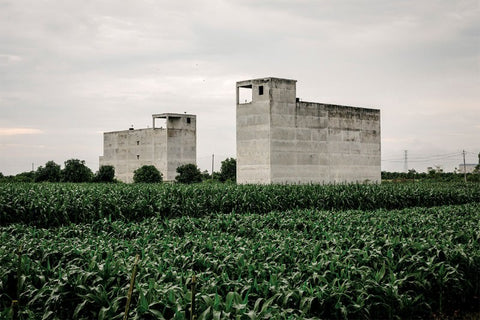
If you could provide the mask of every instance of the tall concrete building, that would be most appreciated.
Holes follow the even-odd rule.
[[[237,100],[236,113],[237,166],[237,182],[269,184],[274,183],[331,183],[354,182],[381,182],[380,110],[300,101],[296,96],[296,80],[274,78],[270,77],[237,82],[236,87]]]
[[[104,132],[104,151],[103,156],[100,156],[100,166],[105,165],[110,165],[114,166],[117,179],[124,182],[133,182],[134,171],[144,165],[154,165],[163,175],[164,181],[171,181],[175,179],[177,166],[188,164],[196,164],[196,116],[191,114],[164,113],[151,115],[153,123],[152,128],[141,129],[135,130],[132,128],[128,130],[109,132]],[[159,127],[156,124],[156,119],[161,119],[165,122],[165,126]]]

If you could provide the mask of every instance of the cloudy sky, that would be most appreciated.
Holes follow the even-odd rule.
[[[151,126],[151,113],[185,112],[197,114],[197,162],[201,169],[210,169],[212,153],[218,162],[229,156],[235,157],[235,81],[270,76],[297,79],[297,94],[302,100],[382,109],[382,170],[403,170],[404,150],[408,150],[409,167],[423,172],[427,166],[441,165],[449,171],[462,162],[462,150],[466,150],[467,163],[476,163],[480,145],[480,2],[476,0],[461,1],[299,0],[203,0],[164,1],[160,0],[108,1],[0,0],[0,172],[7,175],[31,170],[52,160],[60,164],[71,158],[83,159],[93,171],[98,170],[98,157],[103,154],[103,132]]]

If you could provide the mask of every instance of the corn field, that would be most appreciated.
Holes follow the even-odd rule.
[[[199,217],[216,213],[255,213],[262,214],[274,211],[297,210],[295,209],[340,210],[357,209],[361,210],[390,209],[399,209],[418,206],[425,207],[468,203],[480,201],[480,184],[422,184],[342,185],[228,185],[219,184],[181,185],[176,184],[166,185],[56,184],[28,184],[15,183],[0,185],[0,225],[19,223],[40,227],[50,227],[76,223],[90,223],[102,219],[130,221],[138,221],[150,217],[161,217],[168,218],[185,216]]]
[[[35,319],[123,319],[135,256],[140,255],[128,315],[130,319],[190,319],[194,314],[197,319],[365,319],[428,318],[436,314],[451,314],[456,311],[480,312],[480,185],[429,185],[248,186],[220,185],[177,186],[49,184],[0,184],[0,318]],[[193,275],[196,281],[194,297],[191,288]],[[192,314],[190,307],[193,299],[196,303]]]

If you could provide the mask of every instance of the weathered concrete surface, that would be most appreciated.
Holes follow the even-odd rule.
[[[181,165],[191,163],[196,164],[196,116],[189,114],[177,114],[170,113],[164,114],[153,115],[153,118],[161,118],[166,119],[166,128],[155,128],[155,121],[153,128],[133,130],[128,130],[109,132],[104,132],[104,155],[100,157],[100,166],[105,165],[110,165],[114,166],[117,179],[124,182],[133,182],[133,174],[135,170],[144,165],[154,165],[163,175],[164,181],[171,181],[175,179],[176,174],[176,168]]]
[[[352,182],[380,182],[380,110],[296,101],[296,80],[266,78],[237,82],[237,182],[242,183],[329,183]],[[252,87],[252,102],[243,104],[239,103],[238,94],[239,87]]]

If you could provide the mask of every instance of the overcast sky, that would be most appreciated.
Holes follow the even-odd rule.
[[[441,165],[449,171],[462,162],[462,150],[466,150],[467,163],[477,163],[480,146],[480,1],[406,1],[350,0],[346,1],[290,0],[161,1],[157,0],[103,1],[0,0],[0,172],[6,175],[32,170],[52,159],[59,164],[71,158],[83,159],[93,171],[98,170],[98,157],[103,154],[103,132],[127,129],[132,125],[136,128],[151,126],[151,113],[184,112],[197,114],[197,164],[203,169],[211,169],[211,155],[215,154],[217,170],[222,159],[236,155],[235,128],[235,81],[271,76],[297,80],[297,96],[307,101],[377,108],[381,110],[382,170],[403,171],[404,150],[408,150],[409,167],[423,172],[427,166]]]

